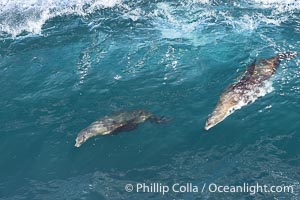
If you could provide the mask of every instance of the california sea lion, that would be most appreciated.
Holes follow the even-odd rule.
[[[247,70],[240,80],[230,86],[222,93],[214,110],[210,115],[206,121],[205,130],[207,130],[211,128],[222,121],[236,110],[242,107],[255,101],[259,97],[264,95],[262,91],[266,83],[275,72],[278,67],[280,63],[283,59],[295,57],[297,54],[294,52],[288,52],[286,53],[281,53],[271,58],[267,59],[260,60],[259,62],[254,61],[248,68]]]
[[[152,122],[159,123],[163,123],[169,120],[167,118],[154,116],[152,113],[145,110],[132,110],[134,111],[121,112],[108,116],[106,116],[94,122],[80,132],[79,133],[76,139],[76,144],[74,146],[79,147],[86,141],[90,138],[99,135],[105,135],[119,132],[124,131],[129,131],[134,129],[137,128],[138,124],[142,123],[148,120]]]

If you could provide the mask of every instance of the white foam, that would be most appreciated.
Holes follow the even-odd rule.
[[[253,9],[253,4],[246,3],[238,4],[234,4],[234,8],[238,9],[242,6],[249,8],[239,16],[234,15],[232,11],[220,10],[216,9],[217,5],[213,7],[209,4],[205,4],[210,1],[203,1],[189,0],[186,2],[181,2],[179,7],[177,4],[164,2],[157,3],[157,8],[151,17],[152,23],[161,33],[161,38],[175,39],[180,38],[187,39],[195,45],[200,46],[215,42],[220,32],[217,31],[213,32],[206,30],[212,30],[216,24],[224,24],[232,28],[236,33],[247,34],[254,32],[262,26],[281,26],[282,23],[290,19],[290,17],[296,17],[292,11],[286,14],[283,14],[276,9],[272,9],[272,11],[264,12],[264,5],[275,6],[270,2],[266,2],[255,0]],[[293,5],[279,1],[284,8],[289,9],[293,9],[295,2],[295,0]],[[264,3],[261,6],[259,2]],[[256,9],[256,5],[259,10]],[[276,2],[275,0],[271,2]]]
[[[114,77],[115,80],[119,80],[123,77],[121,75],[117,75],[115,76]]]
[[[217,36],[211,34],[204,36],[201,31],[214,23],[225,24],[232,26],[235,31],[245,33],[254,31],[262,24],[272,24],[278,26],[283,22],[288,20],[292,13],[282,16],[282,12],[298,9],[300,8],[300,0],[251,0],[252,4],[244,3],[234,3],[234,7],[247,6],[261,8],[272,8],[272,13],[267,15],[261,12],[246,11],[242,16],[235,17],[231,12],[220,9],[216,9],[218,5],[212,7],[213,0],[188,0],[180,2],[180,6],[171,2],[164,2],[156,3],[157,9],[149,11],[150,13],[135,5],[131,6],[121,0],[24,0],[0,0],[0,33],[7,33],[15,37],[25,31],[34,34],[42,34],[42,28],[46,21],[57,16],[72,14],[82,16],[86,16],[100,9],[118,6],[123,13],[123,17],[136,21],[141,18],[145,17],[155,25],[161,32],[163,38],[185,38],[200,44],[205,43],[206,39],[214,38]],[[222,7],[224,4],[220,4]]]
[[[207,4],[211,2],[210,0],[189,0],[189,2],[194,3],[196,3]]]
[[[121,0],[25,0],[0,0],[0,33],[3,32],[7,33],[15,37],[24,31],[36,34],[40,34],[42,27],[48,19],[58,16],[69,14],[84,15],[91,13],[98,9],[112,7],[120,3]]]
[[[298,4],[299,2],[299,0],[253,0],[254,2],[259,3],[265,5],[270,5],[268,6],[275,5],[289,5]]]
[[[141,8],[137,8],[132,10],[129,8],[127,6],[123,6],[126,8],[127,7],[127,8],[129,11],[123,15],[123,17],[128,18],[129,18],[133,21],[136,21],[141,18],[141,16],[145,15],[143,11],[142,12]]]
[[[256,18],[256,16],[253,16],[245,15],[240,18],[240,19],[233,22],[234,26],[236,26],[235,29],[239,32],[243,32],[248,31],[252,32],[253,31],[258,27],[259,23],[259,22]]]
[[[263,8],[271,8],[276,10],[280,12],[283,12],[298,9],[300,8],[300,1],[298,0],[252,0],[254,3]]]
[[[223,18],[223,20],[227,25],[232,26],[235,31],[239,33],[250,33],[254,31],[260,26],[264,24],[271,25],[280,26],[282,22],[288,20],[288,16],[280,16],[276,14],[273,14],[269,16],[266,16],[261,13],[255,12],[250,12],[238,18],[233,17],[232,14],[233,13],[220,11],[218,14],[219,15]]]
[[[245,106],[256,101],[259,97],[262,97],[269,93],[271,93],[274,89],[272,85],[273,83],[273,81],[269,80],[263,82],[262,86],[255,88],[254,88],[243,96],[247,96],[249,98],[248,101],[244,101],[244,99],[239,99],[238,104],[236,105],[230,110],[229,111],[224,118],[225,120],[225,118],[233,113],[237,110],[240,109]]]
[[[190,3],[200,3],[202,4],[209,1],[188,1],[188,3],[180,6],[164,2],[157,4],[157,8],[152,14],[153,24],[161,33],[161,38],[174,39],[181,38],[190,40],[193,44],[197,46],[206,44],[211,42],[215,40],[215,36],[201,34],[201,30],[205,25],[207,20],[209,20],[212,16],[216,16],[214,10],[206,10],[201,6],[196,5],[192,7]],[[198,14],[192,14],[196,12]]]

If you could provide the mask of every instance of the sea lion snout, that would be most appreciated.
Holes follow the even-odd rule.
[[[205,125],[204,129],[207,130],[208,130],[214,126],[218,123],[219,123],[220,120],[219,119],[215,119],[217,118],[212,114],[210,115],[209,116],[205,124]]]
[[[77,137],[76,140],[76,142],[74,146],[76,147],[80,147],[83,142],[84,144],[84,142],[81,138]]]
[[[207,130],[208,130],[213,126],[212,123],[208,122],[210,121],[208,119],[205,124],[205,125],[204,129]]]
[[[77,147],[79,147],[89,138],[86,137],[86,133],[87,133],[84,129],[83,132],[82,130],[78,136],[77,136],[75,145],[73,146]]]

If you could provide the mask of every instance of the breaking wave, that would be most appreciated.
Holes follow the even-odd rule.
[[[136,21],[140,19],[145,19],[152,22],[150,23],[160,30],[163,38],[184,38],[192,40],[196,43],[203,43],[203,41],[211,39],[206,37],[200,39],[196,39],[195,35],[200,35],[220,24],[241,33],[251,32],[260,26],[269,25],[279,26],[283,22],[287,21],[291,17],[296,17],[295,13],[300,7],[300,2],[296,0],[290,0],[286,1],[280,0],[269,0],[265,1],[259,0],[255,0],[243,2],[232,2],[225,4],[214,0],[191,0],[179,2],[164,2],[160,1],[150,6],[144,6],[150,3],[141,1],[131,2],[120,0],[71,0],[67,1],[51,0],[30,0],[26,1],[18,0],[0,0],[0,35],[7,35],[15,37],[21,34],[26,34],[30,33],[37,34],[42,34],[43,25],[50,19],[67,15],[76,15],[84,18],[91,15],[97,11],[104,9],[110,9],[117,7],[121,18],[127,18]],[[237,14],[233,15],[228,8],[235,9]],[[95,23],[91,17],[90,23]],[[114,10],[109,11],[114,13]]]
[[[121,2],[121,0],[71,0],[67,1],[51,0],[30,0],[26,1],[20,0],[0,0],[0,31],[11,35],[14,37],[22,33],[23,31],[36,34],[40,34],[43,26],[47,20],[59,16],[74,14],[75,15],[84,16],[92,13],[96,10],[100,9],[113,7]]]

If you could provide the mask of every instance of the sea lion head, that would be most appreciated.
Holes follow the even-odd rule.
[[[240,100],[239,95],[240,94],[233,92],[229,92],[231,93],[227,93],[221,96],[214,110],[209,116],[206,122],[205,127],[204,129],[207,130],[211,128],[219,123],[224,120],[227,116],[231,114],[237,109],[238,109],[238,104]]]
[[[205,128],[203,129],[208,130],[219,123],[220,122],[224,120],[227,114],[227,112],[220,112],[216,110],[211,114],[210,114],[206,122],[205,127]]]
[[[88,127],[79,132],[78,137],[77,135],[75,147],[79,147],[85,142],[89,139],[95,136],[100,135],[104,135],[111,134],[109,133],[124,125],[121,123],[116,123],[112,120],[110,119],[106,121],[105,120],[105,124],[103,121],[97,121],[93,123]]]
[[[85,129],[81,131],[78,135],[76,139],[76,142],[75,147],[79,147],[91,137],[88,131],[86,130],[88,129]]]
[[[140,123],[145,121],[149,119],[152,115],[153,114],[148,111],[144,110],[136,110],[135,112],[134,110],[135,120],[136,118],[135,123]]]

